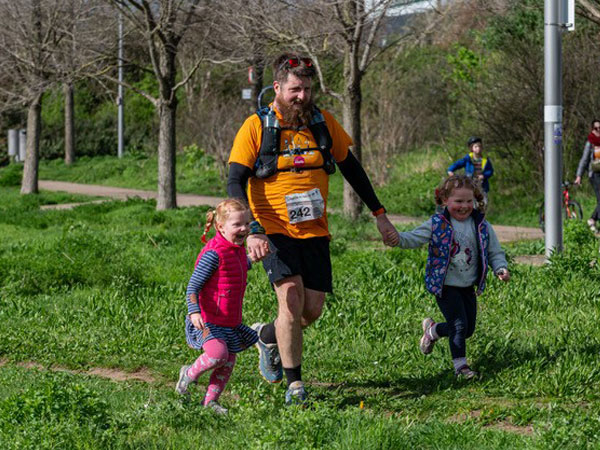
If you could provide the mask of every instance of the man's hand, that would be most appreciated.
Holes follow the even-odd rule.
[[[510,280],[510,274],[507,268],[502,268],[496,273],[497,277],[502,281],[506,282]]]
[[[448,176],[453,176],[454,174],[454,172],[450,171],[447,172]]]
[[[479,174],[477,177],[478,179],[482,181],[484,179],[484,175],[483,174]]]
[[[190,319],[192,323],[196,329],[200,330],[204,329],[204,323],[203,321],[200,313],[194,313],[190,314]]]
[[[248,236],[247,241],[247,245],[248,255],[252,262],[257,262],[265,258],[270,252],[269,243],[267,238],[265,234],[253,234]]]
[[[581,177],[579,176],[577,176],[574,182],[575,185],[580,185],[581,183]]]
[[[381,214],[376,217],[377,223],[377,227],[382,237],[384,244],[391,247],[397,246],[399,242],[399,238],[398,233],[396,229],[392,223],[388,219],[386,214]]]

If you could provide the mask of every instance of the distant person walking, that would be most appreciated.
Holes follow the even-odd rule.
[[[451,176],[458,170],[464,168],[466,175],[476,180],[482,189],[484,197],[484,205],[487,206],[488,201],[489,183],[489,179],[494,173],[493,167],[490,159],[483,156],[483,146],[481,137],[471,136],[467,142],[469,153],[449,166],[447,170],[448,175]]]
[[[596,197],[597,203],[595,208],[590,218],[587,222],[588,225],[593,232],[597,232],[596,222],[600,219],[600,120],[594,119],[592,122],[592,128],[588,136],[584,147],[583,154],[579,162],[576,174],[575,184],[580,185],[585,170],[587,169],[588,176]]]
[[[476,296],[485,290],[487,272],[490,265],[499,279],[507,282],[510,278],[506,258],[492,227],[485,219],[481,209],[474,209],[474,203],[481,203],[484,197],[472,178],[462,175],[453,175],[446,179],[435,192],[436,203],[444,207],[443,213],[437,213],[413,231],[399,232],[399,248],[414,248],[429,243],[429,252],[426,266],[425,281],[427,290],[433,294],[446,322],[437,323],[431,318],[425,318],[422,323],[423,333],[420,343],[420,350],[425,354],[431,353],[435,343],[440,337],[448,337],[455,375],[469,380],[479,374],[469,367],[466,357],[466,339],[472,335],[475,329],[477,308]]]
[[[214,410],[217,414],[226,414],[227,410],[217,402],[229,379],[236,361],[236,354],[255,344],[258,339],[256,332],[242,323],[242,303],[247,281],[247,271],[250,264],[244,247],[244,243],[249,231],[250,214],[246,204],[235,199],[227,199],[218,204],[215,211],[208,211],[203,241],[215,218],[216,236],[209,240],[198,256],[195,268],[188,285],[186,294],[188,313],[185,322],[186,339],[189,346],[195,349],[203,349],[204,353],[191,365],[182,365],[176,387],[176,393],[189,397],[189,385],[196,382],[199,376],[207,371],[212,370],[203,405]]]
[[[247,250],[257,260],[261,259],[278,300],[277,320],[254,324],[259,336],[259,367],[264,378],[271,383],[280,382],[285,374],[288,386],[285,396],[286,404],[305,404],[308,396],[302,379],[303,331],[321,316],[326,293],[332,291],[332,273],[329,244],[330,236],[327,217],[329,177],[337,168],[376,217],[377,226],[386,244],[394,246],[397,235],[363,168],[351,151],[352,139],[330,113],[315,106],[312,101],[312,80],[316,73],[312,60],[294,53],[283,53],[275,60],[273,66],[274,102],[247,119],[237,133],[229,160],[228,196],[248,200],[253,216]]]

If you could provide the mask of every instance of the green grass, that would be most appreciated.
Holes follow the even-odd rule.
[[[474,367],[482,372],[482,379],[471,384],[454,380],[447,343],[441,342],[427,358],[418,351],[421,319],[429,315],[438,320],[442,317],[422,282],[426,250],[382,250],[372,220],[365,218],[351,224],[337,214],[331,217],[335,295],[329,295],[322,318],[305,332],[304,378],[310,383],[312,406],[305,410],[283,407],[284,386],[266,384],[258,374],[255,349],[242,353],[222,401],[230,410],[229,418],[217,418],[197,405],[208,377],[201,378],[190,404],[182,405],[173,390],[179,367],[198,356],[185,345],[183,322],[185,311],[184,291],[200,246],[198,224],[204,216],[205,207],[156,212],[154,202],[137,200],[86,205],[67,211],[39,211],[39,199],[53,200],[52,195],[20,196],[17,188],[0,187],[0,359],[7,361],[0,369],[0,447],[9,449],[36,448],[360,448],[595,448],[600,434],[600,413],[598,355],[600,344],[598,299],[600,295],[598,245],[582,223],[570,224],[565,233],[567,251],[545,267],[512,265],[512,282],[505,284],[490,278],[488,290],[479,299],[478,328],[467,349]],[[277,310],[274,294],[260,265],[251,270],[243,315],[246,323],[273,318]],[[115,382],[84,374],[91,367],[117,368],[129,372],[146,367],[155,382]],[[537,242],[513,244],[508,255],[526,254],[540,247]],[[43,369],[24,368],[19,362],[42,364]],[[51,368],[69,369],[77,373],[57,372]]]
[[[393,163],[393,169],[386,184],[375,188],[378,196],[389,212],[417,217],[423,219],[429,216],[434,209],[434,189],[445,176],[445,170],[454,158],[442,149],[434,148],[402,154]],[[112,157],[79,158],[72,167],[66,167],[62,160],[42,161],[40,167],[40,179],[47,179],[152,190],[157,190],[157,158],[151,157],[126,155],[123,159]],[[491,223],[538,227],[538,210],[543,198],[543,189],[536,187],[529,174],[515,175],[514,168],[508,167],[505,162],[494,159],[496,171],[491,183],[489,219]],[[177,156],[177,192],[222,196],[226,195],[224,175],[220,174],[216,163],[199,149],[191,147]],[[585,219],[590,216],[597,202],[587,181],[582,187],[572,190],[572,196],[582,203]],[[343,200],[342,191],[343,179],[338,171],[331,179],[329,202],[332,208],[341,209]],[[521,175],[522,181],[515,181]]]

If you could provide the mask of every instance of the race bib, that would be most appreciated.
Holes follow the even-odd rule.
[[[289,221],[292,224],[318,219],[323,216],[324,210],[324,200],[319,189],[316,188],[306,192],[286,195],[285,198]]]

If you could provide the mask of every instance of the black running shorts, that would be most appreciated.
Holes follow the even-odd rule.
[[[271,253],[263,261],[263,266],[271,283],[276,282],[295,275],[301,275],[304,287],[321,292],[332,293],[332,272],[328,237],[319,237],[304,239],[292,238],[282,234],[267,235],[269,241]]]

